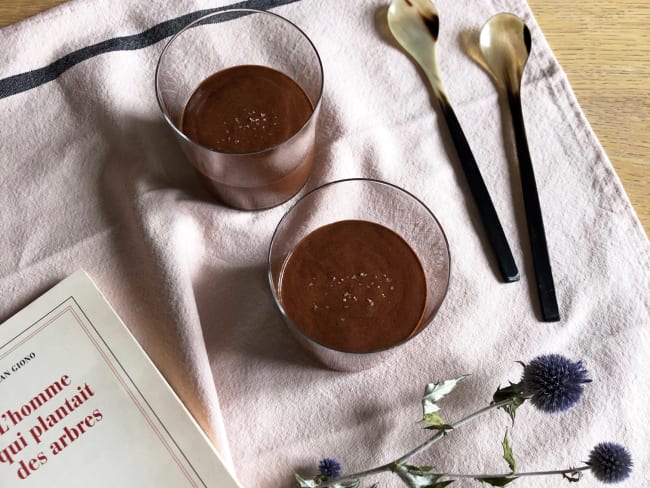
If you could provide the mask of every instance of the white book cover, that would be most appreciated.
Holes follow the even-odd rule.
[[[221,461],[218,454],[173,391],[85,272],[79,271],[63,281],[0,326],[0,487],[51,488],[128,488],[239,487]]]

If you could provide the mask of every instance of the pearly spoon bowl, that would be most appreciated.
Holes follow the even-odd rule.
[[[435,54],[435,48],[439,32],[439,16],[434,4],[429,0],[393,0],[388,8],[387,19],[389,28],[393,36],[398,42],[413,58],[420,66],[426,75],[433,89],[436,96],[446,96],[439,75]]]
[[[488,20],[481,31],[479,40],[481,53],[487,67],[495,82],[501,88],[519,93],[523,71],[529,56],[532,45],[530,31],[521,19],[515,15],[507,13],[495,15]]]

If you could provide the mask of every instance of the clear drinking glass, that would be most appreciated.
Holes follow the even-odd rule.
[[[214,195],[224,203],[235,208],[250,210],[268,208],[288,200],[302,188],[311,170],[316,126],[323,87],[323,73],[320,58],[312,42],[296,25],[274,13],[249,9],[233,9],[210,14],[191,23],[176,34],[163,49],[155,72],[155,86],[158,103],[165,119],[173,131],[187,157],[198,171]],[[260,65],[277,70],[293,79],[307,95],[313,108],[311,115],[297,133],[277,145],[250,153],[232,153],[216,151],[189,139],[180,129],[181,116],[189,98],[200,83],[214,73],[231,67],[245,65]]]
[[[328,367],[344,371],[358,371],[374,366],[384,359],[396,348],[413,339],[432,322],[447,293],[450,273],[450,259],[447,239],[438,221],[428,208],[417,198],[403,189],[385,182],[369,179],[348,179],[328,183],[313,190],[303,196],[291,207],[278,224],[271,241],[268,257],[268,277],[275,302],[285,321],[300,343]],[[407,339],[382,350],[360,353],[338,350],[322,344],[305,334],[288,315],[281,302],[279,286],[284,264],[292,251],[303,238],[320,227],[343,220],[362,220],[382,225],[399,235],[411,248],[420,260],[426,279],[426,301],[423,316],[416,331]]]

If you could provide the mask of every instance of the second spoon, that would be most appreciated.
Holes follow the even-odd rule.
[[[521,79],[532,45],[530,32],[522,20],[513,14],[503,13],[494,16],[487,21],[480,33],[480,47],[483,58],[497,85],[506,91],[512,117],[526,217],[537,287],[543,320],[548,322],[559,321],[560,317],[550,262],[538,193],[526,135],[521,103]]]
[[[477,206],[487,237],[494,252],[504,281],[511,282],[519,280],[519,273],[500,222],[484,181],[461,126],[448,100],[439,75],[435,57],[435,48],[438,36],[439,20],[437,12],[431,0],[393,0],[388,10],[387,20],[390,31],[403,48],[410,54],[423,70],[429,81],[447,124],[468,184]]]

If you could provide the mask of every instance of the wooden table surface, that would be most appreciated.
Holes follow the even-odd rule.
[[[585,2],[568,2],[564,0],[528,0],[531,7],[556,56],[566,72],[581,106],[622,181],[626,191],[648,236],[650,232],[650,4],[647,0],[592,0]],[[66,0],[1,0],[0,5],[0,27],[21,20]]]

